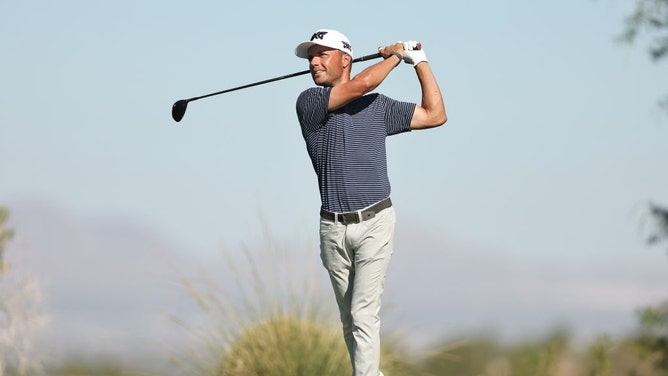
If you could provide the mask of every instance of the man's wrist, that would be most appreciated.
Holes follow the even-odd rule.
[[[403,56],[398,52],[395,51],[390,54],[391,55],[396,56],[399,60],[395,66],[398,66],[403,60]]]

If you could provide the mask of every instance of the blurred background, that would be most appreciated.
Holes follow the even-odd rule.
[[[171,106],[176,101],[307,69],[307,62],[294,56],[294,47],[320,28],[340,29],[351,40],[356,57],[375,52],[379,46],[410,39],[421,41],[445,97],[448,124],[434,130],[412,132],[387,138],[392,198],[398,215],[396,245],[384,295],[383,329],[410,352],[427,353],[485,334],[502,344],[556,334],[603,362],[613,345],[630,338],[651,306],[660,314],[668,297],[668,2],[664,1],[568,0],[549,3],[520,0],[506,2],[423,1],[417,5],[348,1],[334,3],[260,2],[5,1],[0,4],[0,371],[56,374],[56,369],[79,367],[83,373],[128,372],[180,375],[172,355],[184,353],[194,334],[183,323],[204,325],[204,332],[216,332],[190,283],[203,280],[233,290],[221,304],[234,306],[248,294],[258,298],[252,308],[261,310],[263,294],[238,292],[266,277],[268,286],[281,286],[286,277],[296,293],[335,317],[333,297],[318,257],[318,187],[295,115],[295,98],[313,83],[308,75],[191,102],[182,122],[171,120]],[[393,98],[419,102],[420,90],[413,69],[404,63],[377,90]],[[502,375],[507,365],[488,360]],[[448,364],[462,363],[462,355],[445,359]],[[459,374],[483,374],[480,370],[459,371]],[[84,371],[91,361],[99,371]],[[353,75],[371,62],[353,67]]]

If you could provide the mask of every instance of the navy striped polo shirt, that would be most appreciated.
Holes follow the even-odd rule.
[[[381,94],[375,93],[365,95],[332,112],[327,111],[331,87],[313,87],[302,92],[296,101],[296,111],[308,152],[317,176],[322,205],[323,209],[333,212],[357,211],[390,196],[390,185],[387,171],[386,148],[385,140],[386,136],[410,131],[410,122],[416,107],[415,103],[397,101]]]

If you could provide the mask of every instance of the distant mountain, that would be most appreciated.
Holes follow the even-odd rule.
[[[180,264],[187,251],[146,226],[124,220],[84,219],[59,208],[40,202],[10,204],[10,226],[15,232],[15,238],[9,245],[7,256],[13,264],[13,272],[35,276],[39,279],[46,298],[45,310],[51,317],[51,323],[39,338],[39,348],[50,360],[75,355],[85,357],[103,356],[131,363],[140,359],[142,364],[166,362],[165,349],[181,346],[184,340],[184,331],[168,319],[169,314],[187,317],[195,313],[193,302],[185,293],[170,265]]]

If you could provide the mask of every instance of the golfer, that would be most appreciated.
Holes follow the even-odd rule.
[[[396,217],[390,198],[390,185],[387,172],[385,137],[389,135],[440,126],[446,122],[447,118],[441,93],[423,50],[417,42],[401,42],[378,49],[384,60],[370,66],[351,78],[353,48],[347,37],[336,30],[322,29],[315,32],[309,40],[298,45],[294,51],[298,57],[308,59],[311,76],[316,86],[302,92],[296,101],[296,111],[308,152],[317,177],[322,206],[320,213],[320,248],[322,262],[329,274],[340,313],[344,337],[352,363],[354,376],[379,376],[380,348],[380,307],[386,273],[392,252]],[[403,61],[414,67],[422,92],[421,104],[399,101],[377,93],[370,93]]]

